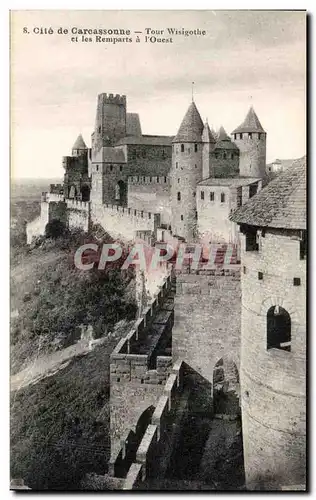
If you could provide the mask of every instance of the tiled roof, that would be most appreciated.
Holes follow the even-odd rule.
[[[194,102],[192,102],[189,107],[183,119],[177,134],[173,141],[174,142],[201,142],[202,138],[202,134],[204,127],[200,114]]]
[[[147,135],[144,135],[140,136],[128,136],[121,139],[117,141],[116,145],[148,145],[167,146],[171,146],[172,142],[173,136],[157,136]]]
[[[231,139],[227,134],[223,126],[221,126],[217,134],[218,139],[215,148],[214,152],[218,149],[227,149],[239,151],[237,146]]]
[[[226,131],[223,126],[221,126],[218,132],[218,141],[229,141],[231,140],[229,136],[227,135]]]
[[[235,187],[249,185],[257,182],[261,180],[261,178],[241,177],[236,177],[234,178],[211,178],[205,179],[199,182],[198,185],[203,186],[226,186]]]
[[[249,110],[243,123],[234,130],[233,130],[232,134],[238,133],[249,132],[265,132],[252,106],[251,106]]]
[[[256,195],[252,198],[243,206],[237,209],[229,218],[233,221],[240,224],[245,224],[263,227],[268,227],[290,229],[306,229],[306,162],[303,158],[302,160],[278,176]]]
[[[76,140],[72,148],[74,150],[82,150],[87,149],[87,147],[85,143],[81,134],[80,133]]]

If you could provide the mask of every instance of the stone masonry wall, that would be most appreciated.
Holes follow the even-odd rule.
[[[183,274],[177,275],[177,287],[175,299],[175,316],[172,341],[173,355],[174,360],[180,359],[184,361],[207,380],[212,383],[214,366],[219,359],[224,356],[233,359],[239,371],[241,297],[240,278],[240,270],[238,265],[232,265],[223,270],[210,270],[213,275]]]
[[[152,177],[148,176],[136,176],[134,177],[129,177],[128,182],[128,207],[140,210],[150,211],[161,214],[161,223],[168,225],[171,223],[170,189],[169,176],[156,176]]]
[[[294,233],[268,230],[259,240],[259,251],[245,251],[245,237],[242,235],[242,284],[243,302],[242,306],[241,381],[241,392],[244,450],[246,481],[249,488],[263,484],[267,487],[273,488],[289,484],[301,484],[305,482],[306,454],[306,260],[300,260],[299,245],[299,235]],[[270,307],[278,305],[285,309],[291,316],[291,352],[278,349],[267,349],[267,313]],[[298,286],[294,286],[294,278],[298,278],[302,281]],[[261,272],[263,279],[258,279]]]
[[[140,416],[149,406],[156,405],[157,400],[161,393],[172,367],[172,357],[159,354],[163,345],[171,339],[171,331],[173,323],[173,311],[165,315],[165,320],[159,325],[155,323],[162,307],[167,307],[166,312],[169,306],[165,306],[168,294],[171,289],[171,279],[169,275],[159,292],[132,329],[118,344],[111,355],[110,376],[111,436],[111,456],[116,455],[120,445],[120,440],[130,429],[134,430]],[[148,334],[147,328],[157,328],[156,342],[147,345],[145,349],[146,353],[139,353],[139,348]]]

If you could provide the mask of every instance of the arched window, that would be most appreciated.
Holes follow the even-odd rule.
[[[177,195],[177,200],[180,201],[181,201],[181,192],[178,192]]]
[[[184,144],[181,144],[181,152],[184,152]]]
[[[283,308],[277,305],[270,307],[267,313],[267,349],[275,348],[287,351],[291,351],[291,319],[289,313]]]

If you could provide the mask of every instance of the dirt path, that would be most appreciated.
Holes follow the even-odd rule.
[[[73,358],[87,354],[92,350],[89,346],[89,341],[85,340],[80,340],[75,344],[64,349],[51,354],[38,356],[29,366],[12,376],[10,382],[10,390],[15,391],[32,384],[36,383],[42,379],[51,376],[68,365]],[[101,341],[105,341],[104,337]]]

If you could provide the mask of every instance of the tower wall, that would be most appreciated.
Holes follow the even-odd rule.
[[[118,140],[126,135],[126,96],[116,95],[103,93],[98,95],[95,128],[95,132],[93,140],[93,145],[94,149],[98,150],[103,146],[110,146],[116,143]]]
[[[174,235],[182,237],[187,241],[191,241],[195,238],[197,221],[196,214],[196,189],[197,183],[201,181],[203,176],[202,169],[203,143],[197,143],[197,152],[195,152],[195,143],[184,143],[184,152],[181,152],[181,144],[177,143],[173,147],[171,178],[171,201],[172,223],[172,231]],[[178,198],[178,193],[180,193],[180,201]]]
[[[259,251],[245,251],[245,238],[242,234],[242,266],[241,283],[242,287],[241,382],[241,390],[244,454],[246,481],[248,489],[262,485],[265,489],[278,488],[285,485],[303,484],[305,473],[306,397],[305,393],[306,383],[305,375],[306,367],[306,325],[305,321],[306,287],[306,260],[300,260],[299,243],[294,234],[287,234],[283,230],[266,233],[260,244]],[[270,307],[278,305],[287,311],[291,318],[291,352],[274,348],[267,349],[267,313]],[[301,286],[294,286],[293,278],[301,278]],[[263,279],[259,279],[259,272],[263,273]]]
[[[179,274],[176,279],[175,312],[174,324],[172,336],[172,352],[174,360],[181,359],[208,381],[213,383],[213,369],[221,357],[231,358],[239,371],[240,333],[241,295],[240,282],[240,267],[236,265],[226,266],[225,271],[220,269],[207,271],[205,275],[192,272]]]
[[[239,175],[243,177],[257,177],[266,178],[266,133],[260,132],[262,133],[253,132],[251,133],[245,132],[243,133],[238,133],[233,135],[233,139],[240,151],[239,162]]]

